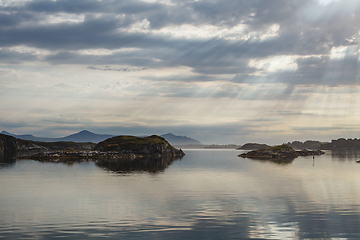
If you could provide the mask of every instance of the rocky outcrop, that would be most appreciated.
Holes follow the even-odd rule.
[[[94,146],[93,150],[87,149],[92,146],[88,143],[56,142],[54,143],[37,143],[41,145],[49,147],[39,153],[23,155],[19,158],[43,161],[59,162],[80,161],[98,161],[113,160],[117,161],[121,160],[125,160],[152,158],[161,158],[165,157],[172,158],[178,158],[185,155],[183,151],[176,149],[169,144],[166,140],[158,136],[155,135],[148,137],[120,136],[111,138],[99,143]]]
[[[24,159],[30,159],[42,161],[58,162],[79,161],[102,160],[111,160],[130,159],[141,158],[146,156],[144,155],[130,153],[124,154],[126,153],[110,152],[88,151],[52,151],[50,152],[42,152],[24,156],[18,157]]]
[[[11,136],[3,135],[5,134],[0,134],[0,153],[5,154],[14,154],[16,153],[18,144],[17,139]]]
[[[269,148],[270,146],[266,144],[251,143],[247,143],[242,146],[236,149],[241,150],[255,150]]]
[[[170,145],[165,139],[157,135],[153,135],[148,137],[122,136],[113,137],[106,140],[97,144],[94,148],[95,151],[106,152],[116,152],[120,154],[135,154],[135,155],[159,157],[162,156],[170,156],[179,157],[185,155],[181,149],[179,150]]]
[[[320,150],[309,150],[303,149],[305,150],[300,150],[296,152],[299,153],[299,156],[310,156],[321,155],[325,153],[326,152],[324,152]]]
[[[0,134],[0,152],[1,152],[7,155],[13,155],[18,154],[22,152],[41,151],[53,151],[69,149],[84,150],[90,150],[96,145],[93,143],[86,143],[64,142],[39,142],[27,140],[18,139],[12,136]]]
[[[293,159],[299,156],[305,156],[320,155],[325,153],[319,150],[314,151],[310,151],[306,150],[296,151],[291,147],[287,145],[283,144],[284,145],[280,145],[264,149],[263,149],[252,151],[238,155],[239,157],[257,159],[263,160],[282,159]]]

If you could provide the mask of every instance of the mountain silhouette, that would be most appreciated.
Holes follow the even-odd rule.
[[[92,142],[96,143],[107,139],[113,137],[113,135],[103,134],[96,134],[86,130],[84,130],[74,134],[61,138],[62,140],[60,141],[65,141],[82,142]]]
[[[7,135],[15,137],[19,139],[46,142],[70,141],[73,142],[90,142],[97,143],[105,140],[109,138],[114,137],[114,135],[104,134],[98,134],[91,132],[87,130],[83,130],[79,132],[68,136],[60,138],[55,138],[37,137],[29,134],[19,135],[14,134],[6,131],[2,131],[1,134]],[[186,136],[177,136],[171,133],[160,135],[167,140],[171,145],[202,145],[198,140],[193,139]]]
[[[203,145],[197,140],[193,139],[186,136],[177,136],[171,133],[169,133],[161,135],[161,137],[165,138],[170,144],[175,145]]]
[[[38,137],[28,134],[22,135],[18,135],[10,133],[6,131],[2,131],[1,134],[7,135],[15,137],[19,139],[36,141],[47,142],[67,141],[78,142],[90,142],[97,143],[101,141],[105,140],[111,137],[113,137],[113,135],[103,134],[96,134],[86,130],[83,130],[83,131],[60,138],[52,138]]]

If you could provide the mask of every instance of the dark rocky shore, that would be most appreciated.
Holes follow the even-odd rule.
[[[90,151],[73,151],[75,152],[63,151],[43,152],[21,156],[17,158],[25,159],[29,159],[43,161],[56,162],[79,161],[102,160],[121,160],[126,159],[133,160],[131,159],[152,158],[159,158],[166,157],[171,158],[182,157],[185,155],[182,150],[178,150],[177,152],[160,154],[161,153],[151,153],[145,154],[133,153],[129,152],[127,153],[115,152],[117,151],[112,152]]]
[[[295,150],[291,147],[287,145],[280,145],[272,147],[271,147],[252,151],[238,155],[239,157],[255,159],[263,160],[282,159],[293,159],[299,156],[309,156],[320,155],[324,154],[324,152],[319,150],[303,150],[297,151]]]

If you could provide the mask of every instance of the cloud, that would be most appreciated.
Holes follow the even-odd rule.
[[[300,131],[321,131],[338,130],[342,130],[346,128],[340,127],[296,127],[294,128],[293,129],[293,130]]]
[[[13,120],[7,119],[9,120],[0,120],[0,127],[2,127],[4,129],[12,128],[16,128],[31,127],[36,125],[30,123],[26,121],[19,121]]]
[[[115,68],[110,66],[102,67],[88,66],[87,69],[95,70],[108,71],[116,71],[127,72],[142,71],[147,69],[145,68],[131,68],[133,67],[126,68],[128,67],[124,68]]]
[[[128,65],[149,68],[159,68],[179,66],[189,67],[195,72],[206,75],[213,74],[238,74],[245,75],[261,71],[266,79],[279,78],[278,82],[284,82],[286,78],[296,83],[320,82],[320,78],[325,74],[323,58],[327,58],[334,47],[352,45],[356,44],[356,28],[357,18],[350,18],[349,9],[341,7],[337,12],[333,6],[341,6],[340,2],[322,6],[316,1],[248,1],[174,1],[170,4],[154,2],[150,3],[141,1],[79,1],[60,0],[56,1],[28,1],[24,5],[0,6],[6,14],[0,15],[3,19],[0,29],[0,46],[5,48],[22,45],[51,51],[54,53],[44,55],[41,59],[32,56],[22,57],[22,62],[40,60],[54,64],[115,65]],[[300,68],[296,74],[286,74],[276,76],[250,66],[250,60],[258,60],[280,56],[297,56],[319,55],[321,59],[310,67],[301,58],[296,62]],[[183,27],[181,32],[186,34],[187,28],[198,27],[198,34],[210,34],[199,31],[205,25],[210,26],[225,28],[229,31],[238,28],[238,33],[234,31],[228,40],[226,32],[215,33],[209,38],[177,38],[175,32],[163,32],[167,28]],[[136,48],[140,50],[126,53],[113,52],[112,54],[92,56],[72,52],[77,50],[97,48],[108,49],[114,51],[125,48]],[[304,14],[304,9],[316,9],[329,9],[330,13],[321,15],[315,20]],[[59,18],[74,18],[84,15],[83,21],[51,23],[48,19],[55,16]],[[269,30],[276,25],[277,29],[271,37],[266,37]],[[353,74],[345,69],[338,76]],[[348,84],[352,81],[354,74],[346,77]],[[147,25],[136,25],[146,21]],[[359,12],[357,6],[352,12]],[[346,62],[343,66],[350,66]]]
[[[13,51],[6,49],[0,49],[0,63],[13,64],[18,64],[26,62],[36,61],[39,60],[39,57],[34,54],[30,53],[22,53],[17,51]]]
[[[10,77],[2,79],[2,99],[12,104],[0,107],[21,111],[41,105],[53,116],[63,116],[76,125],[76,119],[91,119],[102,124],[114,123],[124,125],[132,121],[139,125],[154,126],[156,121],[164,128],[179,124],[192,126],[205,121],[220,133],[215,123],[224,128],[227,123],[248,121],[248,119],[278,119],[273,121],[266,121],[268,129],[286,134],[278,124],[290,131],[303,124],[290,122],[297,117],[303,121],[328,116],[334,117],[345,113],[336,109],[340,106],[353,113],[358,103],[357,96],[359,80],[358,32],[360,7],[355,1],[333,1],[325,4],[316,0],[252,0],[211,0],[133,1],[61,0],[53,1],[36,0],[32,1],[8,1],[0,3],[0,68],[13,70],[0,73]],[[248,133],[252,131],[267,134],[264,126],[256,125],[239,131]],[[131,116],[121,120],[111,115],[105,122],[103,114],[118,112]],[[51,127],[51,120],[41,122]],[[37,116],[33,119],[50,119],[43,116]],[[12,117],[16,116],[16,111],[9,111]],[[18,104],[17,99],[21,99],[24,104]]]
[[[75,125],[79,125],[77,124],[86,125],[93,124],[94,122],[93,120],[89,119],[80,119],[68,117],[62,116],[50,116],[52,117],[47,117],[41,120],[47,122],[49,122],[59,124],[63,124],[68,125],[66,124]]]

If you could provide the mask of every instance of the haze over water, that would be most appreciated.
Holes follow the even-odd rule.
[[[129,172],[101,167],[92,162],[77,163],[70,165],[59,163],[45,163],[28,160],[18,160],[14,163],[1,163],[0,168],[0,238],[25,238],[48,239],[60,237],[83,238],[114,238],[125,237],[129,239],[225,239],[254,238],[258,239],[327,238],[360,238],[360,165],[355,162],[360,157],[360,152],[328,152],[324,155],[313,158],[299,157],[290,163],[284,164],[246,159],[236,157],[241,152],[233,150],[203,150],[185,150],[185,157],[172,163],[166,169],[156,172],[139,171]]]

